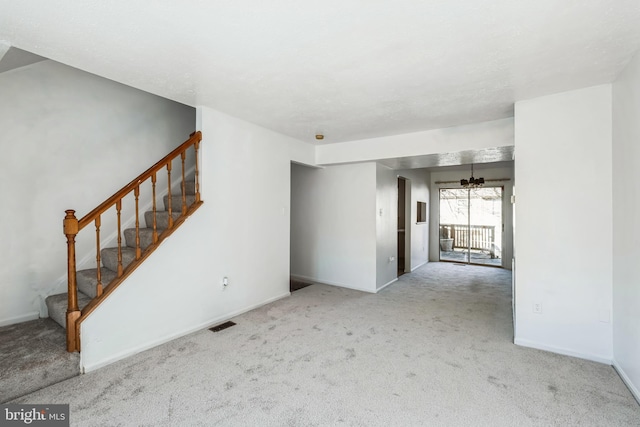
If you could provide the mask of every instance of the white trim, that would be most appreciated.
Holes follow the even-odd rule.
[[[156,341],[132,348],[115,355],[96,363],[89,365],[84,365],[83,354],[81,350],[80,354],[80,365],[82,373],[87,373],[98,369],[133,355],[155,347],[176,339],[216,325],[220,323],[242,314],[268,304],[287,297],[291,295],[290,291],[278,296],[270,298],[264,301],[209,320],[193,327],[188,328],[182,331],[170,334]],[[81,327],[81,336],[82,334],[82,325]]]
[[[430,262],[431,261],[427,260],[418,265],[412,268],[411,271],[412,272]]]
[[[310,277],[291,274],[290,277],[295,280],[305,281],[314,283],[346,288],[359,291],[370,293],[375,293],[378,291],[371,291],[371,290],[351,285],[348,285],[336,282],[325,281],[321,281]]]
[[[638,403],[640,405],[640,390],[635,386],[622,368],[614,358],[612,365],[615,370],[618,374],[629,390]]]
[[[7,318],[0,320],[0,327],[24,322],[38,319],[40,316],[38,312],[32,312],[18,316]]]
[[[378,292],[385,288],[393,283],[398,281],[398,278],[395,278],[393,279],[379,288],[377,288],[377,292]]]
[[[578,358],[597,362],[609,365],[612,365],[612,359],[602,356],[578,352],[571,350],[539,343],[525,339],[515,338],[513,343],[520,346],[527,347],[547,351],[554,353]]]

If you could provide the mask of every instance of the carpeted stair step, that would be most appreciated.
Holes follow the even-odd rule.
[[[181,212],[182,206],[182,195],[172,195],[172,213],[178,211],[176,212]],[[188,207],[195,202],[195,195],[186,195],[186,201],[187,207]],[[164,196],[163,199],[165,210],[168,210],[168,196]]]
[[[163,230],[168,228],[168,211],[156,211],[156,226],[157,230]],[[144,214],[146,224],[148,228],[152,229],[153,225],[153,211],[149,211]],[[181,211],[173,211],[172,215],[174,222],[181,216]]]
[[[187,181],[185,182],[185,186],[186,194],[189,195],[195,195],[195,180],[190,180],[192,181]],[[180,189],[177,193],[181,193]]]
[[[140,242],[140,246],[143,250],[153,243],[153,228],[139,228]],[[126,229],[124,232],[127,247],[136,248],[136,232],[135,227],[131,229]],[[158,235],[160,232],[158,230]]]
[[[97,275],[97,269],[87,269],[83,270],[77,271],[76,276],[78,290],[83,293],[92,298],[96,297]],[[111,281],[117,277],[117,272],[101,267],[101,280],[104,290]]]
[[[68,306],[68,297],[66,292],[62,294],[53,295],[46,298],[45,302],[47,306],[50,318],[59,324],[64,328],[66,328],[66,314]],[[91,298],[81,292],[78,292],[78,306],[81,311],[91,300]]]
[[[110,270],[117,272],[118,270],[118,248],[104,248],[101,252],[103,266]],[[124,246],[122,248],[122,263],[123,269],[127,267],[135,258],[135,249]]]

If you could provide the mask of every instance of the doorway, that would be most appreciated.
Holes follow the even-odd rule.
[[[445,261],[502,267],[503,225],[502,205],[504,187],[496,187],[462,188],[441,188],[439,194],[439,220],[440,260]]]
[[[410,270],[410,256],[411,249],[410,245],[411,239],[411,204],[410,181],[403,177],[398,176],[397,183],[398,187],[397,224],[397,276],[399,277]]]

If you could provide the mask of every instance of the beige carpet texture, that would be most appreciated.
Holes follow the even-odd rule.
[[[79,353],[67,353],[66,348],[66,335],[65,330],[52,320],[45,318],[7,326],[0,328],[0,404],[50,385],[69,379],[80,374],[80,358]]]
[[[232,319],[237,325],[216,333],[205,329],[85,375],[79,376],[20,398],[13,403],[70,403],[71,424],[77,426],[539,426],[640,426],[640,407],[611,366],[514,345],[511,306],[511,273],[502,269],[431,262],[374,295],[326,285],[315,284],[295,292],[291,296]]]

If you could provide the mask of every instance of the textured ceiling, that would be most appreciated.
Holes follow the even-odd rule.
[[[378,163],[395,170],[423,168],[438,168],[452,166],[473,164],[484,165],[479,167],[496,167],[505,164],[514,160],[514,146],[506,146],[479,150],[470,150],[452,153],[444,153],[407,157],[378,160]]]
[[[512,116],[514,101],[612,81],[640,46],[640,1],[636,0],[460,0],[400,1],[376,0],[270,1],[140,0],[78,1],[62,0],[0,0],[0,38],[19,48],[190,105],[205,105],[309,142],[318,131],[326,134],[325,143],[427,130]]]

